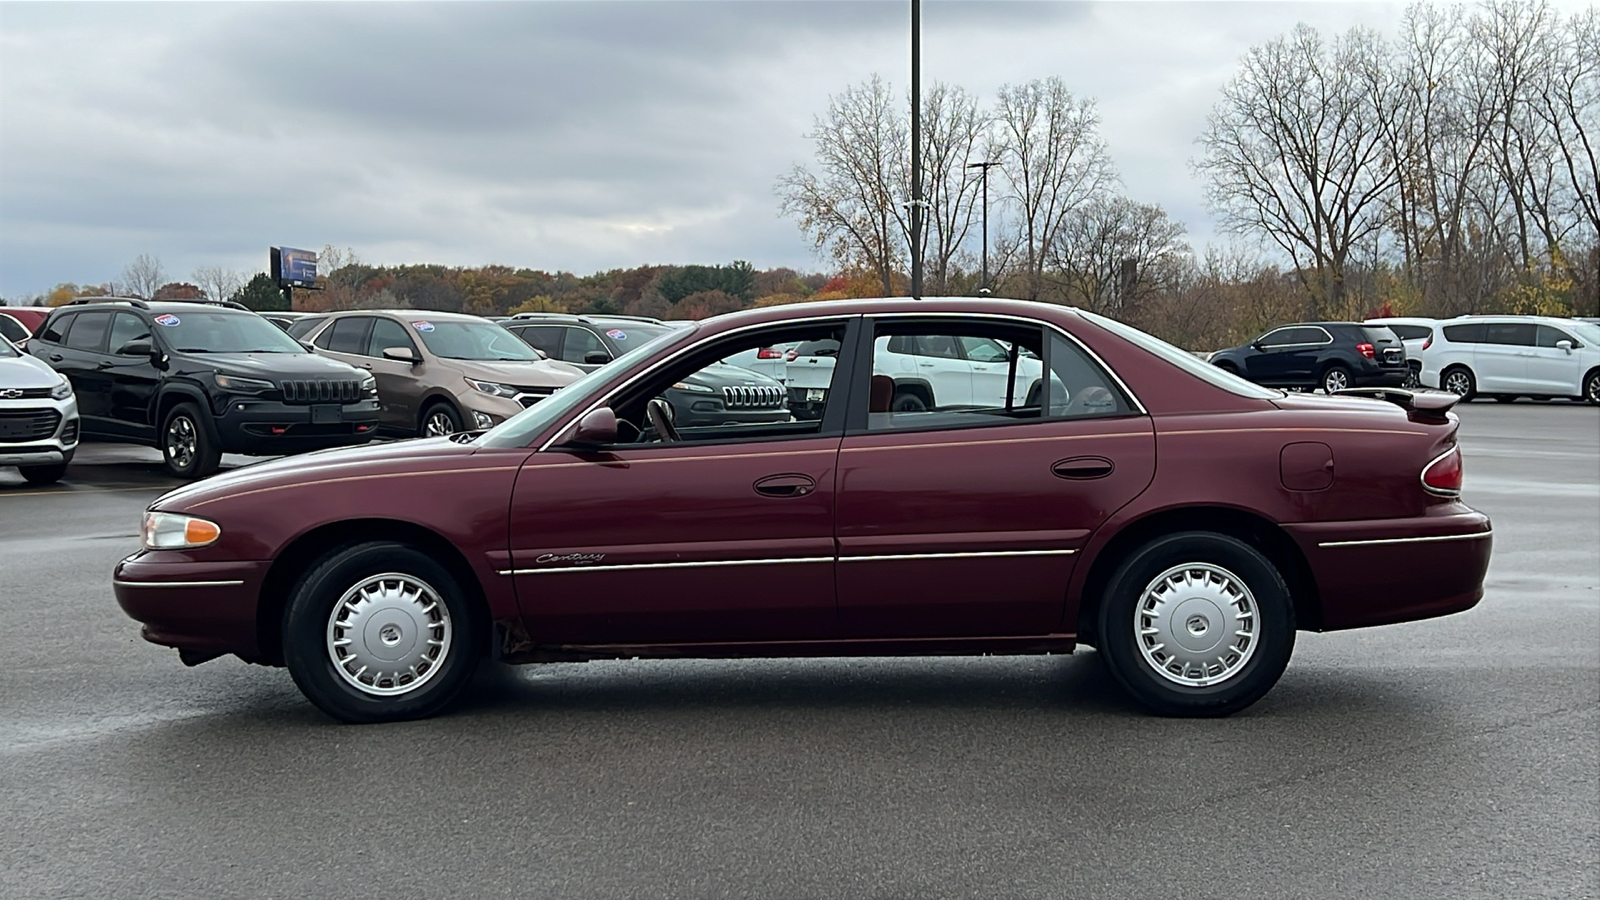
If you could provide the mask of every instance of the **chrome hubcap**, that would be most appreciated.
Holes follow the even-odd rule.
[[[194,423],[185,416],[177,416],[169,424],[166,436],[166,452],[169,459],[180,468],[187,468],[195,458],[197,451],[197,435]]]
[[[1588,398],[1591,402],[1600,403],[1600,375],[1592,378],[1588,381],[1587,390],[1587,394]]]
[[[1184,687],[1203,688],[1223,683],[1238,673],[1251,660],[1258,642],[1257,604],[1242,579],[1222,567],[1207,563],[1188,563],[1165,570],[1148,584],[1135,611],[1133,625],[1141,653],[1148,666],[1167,680]]]
[[[1467,393],[1469,386],[1468,378],[1464,373],[1458,372],[1453,372],[1445,379],[1445,389],[1458,395],[1463,396]]]
[[[442,411],[434,411],[425,422],[425,435],[429,437],[439,437],[451,435],[456,430],[448,414]]]
[[[364,693],[377,696],[395,696],[413,692],[428,682],[439,670],[450,649],[453,629],[447,608],[432,587],[414,576],[398,573],[387,573],[366,578],[346,591],[330,615],[327,631],[327,650],[335,668],[346,683]]]
[[[1348,379],[1344,372],[1337,370],[1329,372],[1325,377],[1324,386],[1326,392],[1330,393],[1348,388]]]

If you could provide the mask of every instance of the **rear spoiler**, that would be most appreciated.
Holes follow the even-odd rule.
[[[1339,396],[1355,396],[1387,401],[1395,404],[1406,410],[1414,419],[1441,422],[1448,421],[1448,412],[1461,400],[1460,396],[1449,391],[1390,388],[1348,388],[1334,392]]]

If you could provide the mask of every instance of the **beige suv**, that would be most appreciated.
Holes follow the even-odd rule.
[[[381,409],[380,426],[385,430],[432,436],[490,428],[582,376],[580,368],[548,359],[497,324],[473,315],[417,310],[352,310],[333,313],[304,336],[319,353],[372,372],[377,384]]]

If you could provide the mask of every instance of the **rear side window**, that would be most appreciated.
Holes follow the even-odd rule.
[[[315,346],[333,352],[361,355],[366,352],[368,330],[372,321],[371,317],[361,316],[353,316],[336,320],[332,326],[319,335]]]
[[[1442,328],[1442,333],[1449,341],[1459,343],[1480,343],[1485,341],[1488,326],[1484,323],[1468,323],[1470,324],[1447,325]]]
[[[1524,346],[1533,346],[1535,342],[1536,326],[1530,323],[1490,323],[1487,330],[1487,342],[1494,344]]]
[[[89,312],[76,315],[67,336],[66,345],[71,348],[89,351],[102,352],[105,346],[107,334],[110,324],[111,314],[106,312]]]
[[[26,328],[19,322],[9,316],[0,315],[0,335],[14,342],[24,340],[30,336]]]
[[[60,344],[73,316],[65,315],[47,319],[39,335],[40,340]]]
[[[550,358],[558,358],[561,341],[561,327],[539,326],[537,327],[518,327],[510,329],[530,346],[540,351]]]
[[[322,316],[315,316],[311,317],[301,317],[290,324],[286,330],[290,336],[299,339],[308,334],[324,321],[326,317]]]

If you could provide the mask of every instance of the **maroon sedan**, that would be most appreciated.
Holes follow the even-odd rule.
[[[1090,643],[1133,697],[1163,715],[1225,715],[1250,705],[1272,687],[1288,664],[1298,629],[1327,631],[1426,618],[1466,610],[1479,600],[1491,550],[1491,522],[1459,501],[1462,469],[1451,396],[1377,390],[1325,397],[1264,390],[1120,323],[1067,308],[999,300],[946,299],[821,302],[721,316],[642,345],[488,432],[332,451],[251,466],[182,488],[157,500],[144,517],[143,549],[115,567],[115,596],[152,642],[175,647],[190,665],[227,653],[287,668],[306,697],[332,716],[353,722],[407,719],[438,713],[458,694],[483,656],[519,663],[607,658],[1063,653]],[[662,392],[694,384],[693,374],[746,350],[803,340],[839,347],[822,372],[809,370],[806,402],[820,417],[678,428]],[[743,402],[704,390],[706,409]]]

